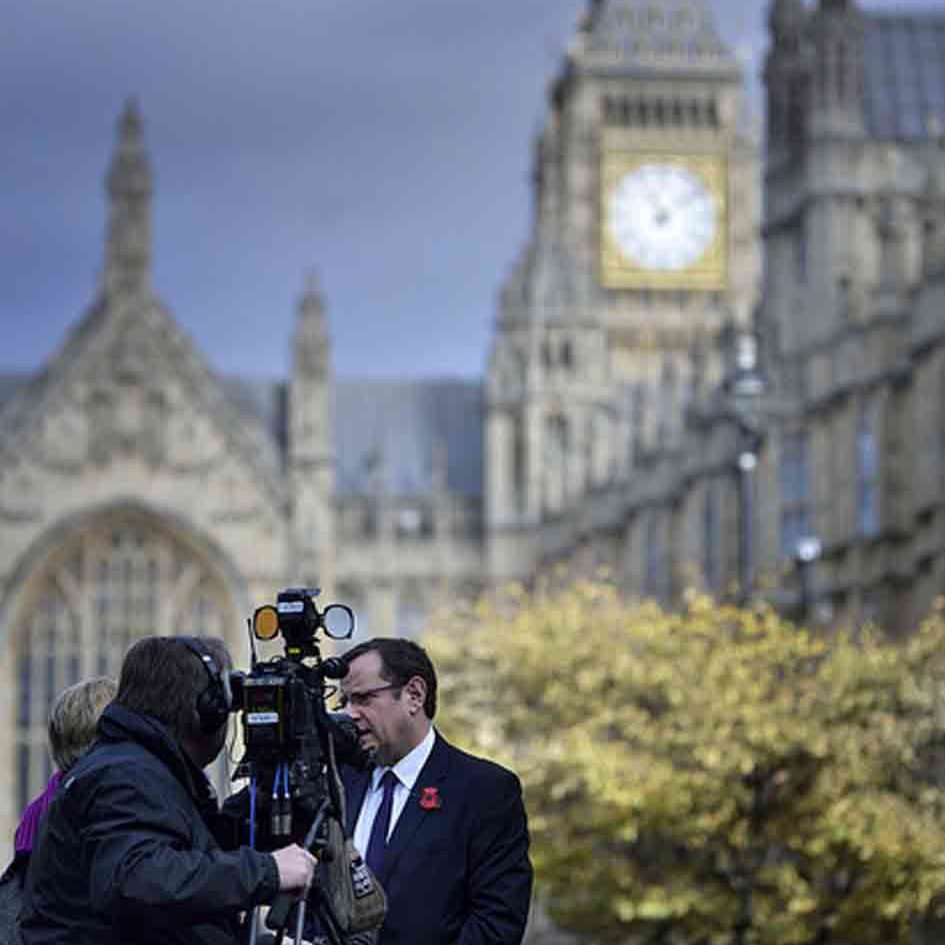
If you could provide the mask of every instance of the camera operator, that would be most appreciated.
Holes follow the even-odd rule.
[[[100,741],[69,771],[50,807],[30,864],[21,927],[23,945],[58,943],[81,945],[192,943],[196,945],[237,945],[239,912],[270,901],[281,891],[302,893],[311,883],[316,859],[294,844],[269,854],[246,848],[224,853],[214,835],[218,808],[213,790],[202,770],[218,756],[224,744],[229,709],[228,672],[231,661],[221,640],[196,637],[148,637],[133,645],[123,660],[117,696],[100,718]]]

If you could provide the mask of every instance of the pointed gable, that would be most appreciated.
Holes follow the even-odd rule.
[[[117,142],[107,178],[108,228],[104,268],[97,299],[40,373],[12,391],[0,408],[0,454],[7,458],[6,470],[31,464],[58,474],[77,474],[91,466],[102,469],[122,460],[138,461],[153,472],[206,475],[226,469],[228,488],[257,513],[261,504],[280,511],[287,505],[281,449],[262,423],[235,404],[226,388],[151,290],[150,269],[150,166],[142,143],[141,120],[135,105],[128,104],[119,121]],[[6,505],[24,505],[14,474],[0,482],[0,515]]]
[[[0,453],[35,456],[40,462],[63,470],[78,469],[90,462],[103,467],[117,460],[136,457],[155,470],[164,467],[182,472],[213,468],[224,456],[241,464],[274,504],[284,503],[281,450],[261,423],[235,403],[225,384],[211,370],[188,337],[155,299],[130,298],[120,301],[103,299],[87,314],[43,370],[28,383],[19,387],[0,415]]]

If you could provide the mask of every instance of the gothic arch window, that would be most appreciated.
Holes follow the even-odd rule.
[[[612,470],[612,452],[614,440],[614,427],[612,415],[606,407],[598,406],[592,411],[587,446],[587,462],[590,484],[594,487],[600,487],[610,480]]]
[[[721,543],[722,539],[720,497],[717,483],[711,481],[706,484],[704,496],[702,531],[703,547],[703,577],[706,590],[718,596],[721,590]]]
[[[644,565],[644,592],[646,596],[660,600],[664,599],[667,581],[667,557],[660,513],[654,510],[647,519],[645,532]]]
[[[939,430],[938,445],[939,467],[941,471],[940,487],[943,497],[945,497],[945,373],[940,380],[939,403]]]
[[[809,250],[806,221],[802,218],[798,224],[794,240],[794,251],[795,273],[797,281],[802,284],[806,283],[808,275]]]
[[[800,145],[805,136],[806,108],[806,89],[801,78],[794,78],[790,83],[787,94],[786,121],[786,139],[796,147]]]
[[[836,96],[839,101],[844,102],[847,98],[847,84],[848,54],[846,46],[844,42],[838,42],[836,48],[835,67],[836,65]]]
[[[46,745],[46,718],[49,707],[59,692],[79,679],[79,654],[78,623],[70,612],[63,595],[57,588],[50,586],[28,618],[27,629],[18,654],[17,665],[19,684],[16,757],[17,775],[17,810],[22,810],[33,796],[45,785],[51,774],[51,762]]]
[[[563,341],[561,352],[561,364],[565,369],[570,370],[574,368],[574,357],[572,344],[570,340]]]
[[[857,522],[859,534],[868,537],[875,536],[879,530],[879,468],[877,411],[873,405],[863,405],[860,409],[857,422],[856,448],[857,452]]]
[[[46,722],[51,703],[64,688],[92,675],[117,676],[122,658],[132,642],[149,634],[191,633],[224,636],[227,626],[237,626],[236,615],[223,580],[215,570],[177,539],[142,522],[127,521],[92,527],[70,538],[49,557],[30,581],[29,599],[32,603],[13,630],[12,641],[17,684],[15,746],[17,809],[22,809],[47,783],[51,767],[46,744]]]
[[[811,493],[809,471],[808,440],[803,431],[784,434],[780,446],[779,479],[780,509],[780,544],[782,559],[794,560],[800,540],[811,533],[810,510]]]
[[[521,417],[517,417],[514,422],[513,469],[513,487],[517,512],[523,512],[525,507],[527,475],[527,458],[526,431],[525,420]]]
[[[418,583],[414,581],[408,581],[401,587],[397,607],[397,623],[396,628],[398,635],[408,638],[415,638],[419,637],[426,624],[429,608],[426,601],[426,596]]]
[[[553,513],[561,511],[565,503],[567,488],[568,459],[570,448],[570,432],[567,419],[563,415],[555,413],[549,416],[546,421],[545,438],[545,509]]]
[[[366,639],[371,636],[370,629],[371,623],[368,602],[368,594],[362,586],[354,583],[342,582],[339,586],[335,601],[345,604],[351,608],[355,616],[355,627],[353,636]]]

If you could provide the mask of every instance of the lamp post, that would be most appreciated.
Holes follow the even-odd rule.
[[[754,546],[754,487],[753,476],[758,464],[759,437],[755,432],[743,427],[740,432],[743,441],[740,445],[737,459],[738,479],[738,558],[739,600],[743,604],[749,599],[753,576]]]
[[[727,444],[734,445],[734,457],[725,464],[734,473],[737,508],[737,570],[738,600],[742,605],[749,599],[753,582],[754,560],[755,473],[764,441],[762,407],[762,400],[765,390],[765,379],[759,367],[757,339],[753,331],[740,329],[731,321],[722,331],[721,342],[724,375],[721,387],[723,398],[718,417],[735,435]]]
[[[794,561],[798,576],[799,592],[799,602],[798,607],[801,622],[806,621],[810,603],[811,594],[810,587],[810,571],[812,566],[822,553],[822,542],[814,535],[804,535],[796,541]]]

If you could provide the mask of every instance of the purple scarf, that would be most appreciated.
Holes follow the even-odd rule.
[[[63,777],[63,773],[58,771],[53,775],[44,791],[27,806],[15,834],[15,851],[17,853],[31,853],[43,817]]]

